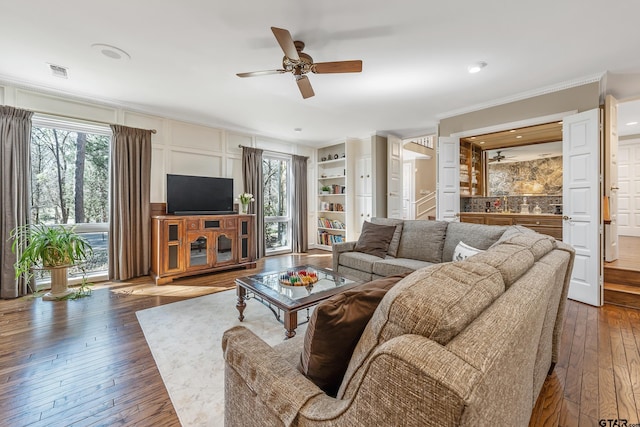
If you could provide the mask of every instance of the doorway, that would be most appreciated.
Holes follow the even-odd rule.
[[[403,140],[403,219],[427,220],[435,218],[436,206],[436,177],[437,173],[436,156],[434,147],[435,135]]]

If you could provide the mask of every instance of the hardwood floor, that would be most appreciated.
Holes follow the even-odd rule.
[[[0,426],[48,426],[71,425],[77,426],[146,425],[178,426],[179,422],[136,318],[135,311],[211,293],[233,286],[235,277],[265,270],[277,270],[304,263],[326,267],[331,265],[331,253],[314,250],[308,254],[273,257],[259,261],[257,270],[239,270],[178,280],[172,284],[156,287],[148,277],[124,283],[108,283],[96,285],[91,297],[75,301],[57,302],[21,299],[0,302]],[[547,379],[532,415],[530,426],[598,425],[599,419],[626,418],[630,424],[640,422],[640,311],[608,305],[598,309],[569,300],[559,362],[553,374]]]

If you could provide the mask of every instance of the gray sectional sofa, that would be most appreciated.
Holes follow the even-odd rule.
[[[333,244],[333,270],[339,273],[366,281],[388,276],[410,272],[435,264],[452,261],[455,248],[461,241],[474,248],[485,250],[495,244],[515,234],[532,231],[520,226],[497,226],[455,222],[416,220],[404,220],[384,218],[372,218],[371,223],[397,226],[386,256],[382,258],[365,253],[355,251],[356,241]]]
[[[328,395],[296,368],[308,338],[295,337],[272,348],[245,327],[235,327],[225,332],[222,342],[225,360],[225,426],[327,427],[332,426],[527,426],[544,381],[557,360],[568,289],[575,253],[571,247],[548,236],[522,230],[471,224],[405,221],[407,238],[395,259],[407,266],[413,261],[429,262],[414,258],[446,260],[456,240],[461,239],[470,245],[485,246],[500,234],[497,244],[486,251],[459,262],[445,262],[420,269],[402,279],[386,294],[374,312],[350,357],[336,398]],[[360,258],[363,267],[371,271],[381,260]],[[349,251],[338,252],[339,261],[349,259]],[[339,264],[339,269],[359,270]],[[423,252],[429,246],[434,253]],[[363,276],[372,272],[359,271]]]

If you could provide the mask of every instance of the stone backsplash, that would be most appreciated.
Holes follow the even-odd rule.
[[[563,177],[562,171],[563,167],[562,156],[558,156],[522,162],[510,163],[490,163],[488,166],[488,191],[489,196],[501,196],[513,194],[561,194]]]
[[[489,201],[490,208],[490,212],[503,212],[506,201],[506,209],[510,212],[521,213],[521,206],[524,202],[525,197],[529,208],[529,212],[533,215],[536,204],[539,205],[543,214],[554,214],[556,209],[555,205],[562,205],[562,196],[503,196],[505,197],[461,197],[460,207],[463,212],[486,212],[486,205]],[[500,200],[500,206],[496,208],[496,200]]]

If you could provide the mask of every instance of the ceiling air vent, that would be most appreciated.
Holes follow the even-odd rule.
[[[68,78],[67,68],[60,66],[52,64],[48,64],[52,72],[53,76],[54,76],[66,79]]]

